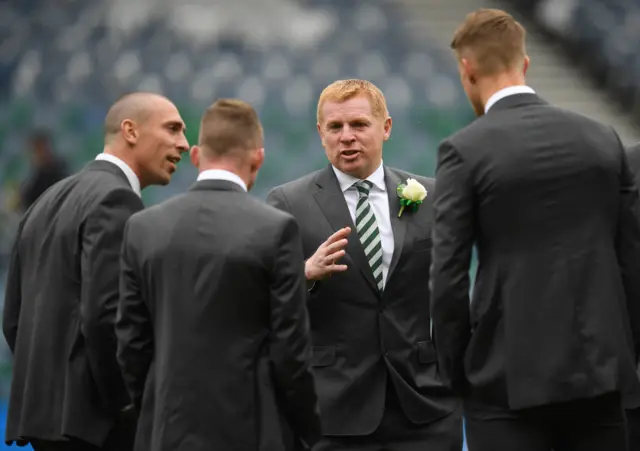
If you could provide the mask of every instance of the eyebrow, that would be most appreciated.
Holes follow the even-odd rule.
[[[363,122],[371,123],[371,120],[365,117],[356,117],[345,121],[332,120],[327,123],[327,125],[335,125],[344,123]]]
[[[179,125],[181,126],[183,131],[187,131],[187,127],[185,123],[181,121],[175,120],[170,120],[165,123],[165,126],[172,126]]]

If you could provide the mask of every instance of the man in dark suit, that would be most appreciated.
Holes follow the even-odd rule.
[[[27,212],[21,222],[11,257],[6,289],[3,322],[4,335],[15,357],[5,441],[23,444],[30,441],[36,450],[104,450],[125,451],[133,446],[132,412],[117,361],[114,325],[118,298],[119,256],[125,221],[143,207],[139,191],[148,185],[168,183],[182,152],[188,150],[183,122],[175,106],[163,96],[135,92],[124,97],[114,104],[105,118],[105,151],[80,172],[57,183],[41,196]]]
[[[301,227],[307,279],[313,346],[313,364],[325,437],[316,450],[402,450],[459,451],[462,445],[461,414],[456,401],[437,375],[436,358],[430,334],[428,271],[430,263],[433,180],[382,165],[382,144],[390,137],[392,123],[382,91],[364,79],[334,82],[321,93],[318,109],[318,130],[331,165],[274,189],[267,198],[270,203],[294,215]],[[406,196],[421,203],[408,205],[403,210],[397,187],[406,184]]]
[[[637,403],[638,383],[634,365],[640,348],[640,230],[638,196],[620,140],[614,129],[572,112],[551,106],[523,83],[529,61],[525,52],[525,29],[508,14],[498,10],[480,10],[469,15],[455,35],[451,46],[457,54],[462,83],[479,119],[441,143],[438,153],[431,302],[440,377],[465,397],[465,414],[469,447],[473,451],[626,450],[626,435],[623,403]],[[477,246],[479,264],[471,306],[469,300],[469,264],[473,245]]]
[[[628,433],[629,445],[629,449],[632,450],[640,449],[640,406],[636,406],[626,411]],[[636,187],[640,187],[640,142],[627,148],[627,157],[630,169],[635,179]]]
[[[291,216],[248,196],[264,157],[262,126],[253,108],[241,100],[217,100],[203,115],[198,146],[191,150],[192,163],[199,168],[198,182],[188,192],[133,216],[126,226],[122,255],[121,298],[117,317],[118,357],[128,390],[140,415],[135,449],[139,451],[284,450],[286,445],[279,419],[282,414],[305,450],[321,436],[316,397],[310,365],[311,351],[301,244],[297,224]]]

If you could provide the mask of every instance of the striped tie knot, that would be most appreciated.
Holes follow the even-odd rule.
[[[356,187],[360,199],[365,199],[369,197],[369,192],[373,185],[371,181],[365,180],[360,180],[354,184]]]

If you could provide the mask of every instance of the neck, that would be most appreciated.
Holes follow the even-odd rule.
[[[501,90],[509,87],[518,86],[525,86],[525,81],[522,75],[510,73],[504,73],[493,77],[489,77],[479,80],[479,91],[483,107],[487,104],[488,100],[496,93]]]
[[[201,161],[199,168],[199,173],[209,170],[225,170],[234,174],[240,177],[244,182],[247,187],[251,187],[251,170],[248,168],[235,162],[225,161],[221,160],[213,162],[209,161]]]
[[[144,189],[148,184],[144,182],[141,176],[141,172],[139,166],[133,157],[132,152],[128,149],[115,145],[104,145],[103,153],[111,155],[118,158],[123,161],[126,165],[130,167],[137,177],[140,182],[140,188]]]

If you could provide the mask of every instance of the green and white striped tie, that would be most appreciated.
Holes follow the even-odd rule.
[[[373,184],[370,181],[362,180],[355,183],[359,197],[356,210],[356,229],[364,250],[378,288],[381,292],[383,288],[382,250],[380,233],[377,224],[375,215],[369,203],[369,193]]]

